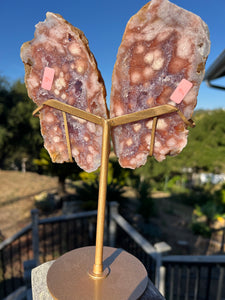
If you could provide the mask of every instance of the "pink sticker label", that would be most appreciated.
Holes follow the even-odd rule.
[[[185,79],[182,79],[181,81],[170,97],[171,100],[178,104],[181,103],[181,102],[190,90],[192,88],[193,84],[189,81]]]
[[[42,88],[47,90],[51,90],[52,85],[54,77],[55,70],[53,68],[45,67],[43,77],[41,86]]]

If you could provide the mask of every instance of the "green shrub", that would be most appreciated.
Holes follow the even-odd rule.
[[[46,192],[43,192],[39,194],[35,196],[34,195],[35,203],[35,207],[41,211],[41,212],[46,213],[50,213],[54,208],[54,202],[53,195],[51,195]]]
[[[210,192],[204,189],[204,187],[199,187],[192,190],[187,190],[184,192],[177,194],[173,194],[173,197],[178,201],[190,206],[194,207],[197,205],[203,205],[209,201],[212,201],[213,197]]]
[[[97,209],[98,197],[98,182],[96,179],[95,181],[87,182],[83,182],[82,185],[76,188],[76,194],[77,200],[78,200],[82,202],[81,209],[87,211],[89,210],[93,210]]]
[[[153,198],[151,197],[150,192],[150,184],[145,181],[141,181],[143,182],[140,182],[138,187],[137,190],[137,197],[139,202],[138,213],[140,213],[146,222],[148,222],[149,218],[154,215],[155,215],[156,211],[155,203]]]
[[[77,195],[77,199],[82,202],[82,209],[85,210],[92,210],[97,209],[98,203],[99,184],[97,178],[95,181],[85,182],[83,182],[81,186],[77,187],[76,191]],[[126,198],[123,196],[124,190],[123,192],[123,187],[113,182],[107,185],[107,202],[114,201],[118,201],[116,202],[120,203]]]
[[[216,217],[222,213],[221,207],[217,205],[217,204],[212,201],[210,201],[206,202],[203,206],[202,204],[202,212],[207,218],[209,224],[216,219]]]
[[[217,204],[217,205],[221,206],[222,211],[225,213],[225,185],[223,185],[220,190],[216,191],[214,194],[215,201]]]
[[[193,219],[191,227],[194,234],[196,234],[201,235],[205,237],[210,237],[211,227],[214,221],[221,215],[222,211],[221,206],[217,205],[211,198],[211,200],[202,205],[196,205],[195,210],[194,208],[192,219]]]
[[[167,187],[169,190],[173,190],[175,186],[181,185],[181,176],[179,175],[175,175],[177,176],[174,176],[170,179],[169,179],[167,183]]]
[[[209,238],[211,234],[211,231],[209,226],[204,222],[193,222],[191,225],[192,232],[196,235],[200,235],[206,238]]]

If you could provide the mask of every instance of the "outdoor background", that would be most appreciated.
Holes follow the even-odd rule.
[[[35,26],[39,21],[44,21],[46,12],[48,11],[61,14],[70,23],[84,32],[89,41],[90,47],[96,58],[101,72],[105,81],[109,100],[111,85],[111,77],[113,68],[116,58],[117,51],[120,44],[125,27],[130,17],[148,2],[144,0],[120,0],[108,1],[100,0],[96,1],[86,0],[65,0],[61,1],[57,0],[40,0],[35,2],[26,0],[16,1],[5,1],[1,0],[0,19],[0,34],[1,38],[0,57],[0,75],[5,76],[11,81],[24,78],[24,68],[20,58],[20,48],[23,43],[32,39],[34,34]],[[209,1],[207,0],[173,0],[171,2],[197,14],[206,22],[209,27],[212,45],[206,68],[212,63],[225,47],[224,40],[225,17],[225,0],[219,0]],[[203,82],[199,93],[197,109],[210,109],[224,107],[224,96],[223,92],[209,89]]]
[[[24,74],[24,67],[20,57],[20,48],[23,43],[33,39],[35,26],[39,21],[44,21],[47,11],[61,14],[64,18],[84,32],[90,42],[90,47],[96,58],[106,84],[109,100],[111,85],[111,77],[119,45],[127,22],[146,2],[145,0],[115,1],[47,1],[42,0],[34,2],[23,0],[10,2],[1,0],[0,17],[0,33],[1,37],[0,58],[0,231],[2,240],[25,226],[30,220],[30,209],[37,206],[44,215],[63,213],[63,203],[70,199],[83,201],[79,208],[86,210],[96,208],[97,200],[99,171],[89,174],[84,173],[74,164],[52,164],[48,155],[43,148],[43,140],[40,134],[38,118],[31,117],[35,106],[27,96],[23,80]],[[160,164],[151,157],[145,166],[134,171],[120,168],[114,155],[110,154],[108,201],[119,200],[122,214],[148,238],[151,242],[165,240],[178,252],[177,244],[179,240],[186,240],[189,246],[189,253],[205,253],[207,249],[200,247],[198,237],[209,239],[213,228],[224,226],[225,208],[225,121],[225,92],[210,88],[203,82],[200,89],[196,110],[193,118],[197,126],[190,130],[187,147],[176,157],[169,157]],[[211,38],[211,52],[207,62],[206,69],[212,64],[225,47],[224,39],[225,17],[225,0],[210,1],[200,0],[174,0],[172,2],[199,15],[208,24]],[[61,196],[60,201],[54,204],[48,193]],[[44,194],[38,195],[44,190]]]

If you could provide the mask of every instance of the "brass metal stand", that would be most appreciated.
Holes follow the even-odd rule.
[[[125,124],[149,118],[156,118],[162,115],[177,112],[186,124],[193,127],[193,123],[185,119],[181,112],[175,107],[170,105],[164,105],[109,119],[102,118],[62,103],[51,98],[33,112],[35,114],[46,105],[50,106],[62,111],[64,114],[67,113],[102,126],[103,130],[102,141],[102,152],[99,185],[98,208],[96,236],[96,247],[87,247],[76,249],[65,254],[55,261],[48,272],[47,281],[49,290],[54,299],[63,300],[73,299],[82,300],[88,299],[101,300],[105,299],[110,300],[137,300],[144,292],[148,282],[147,272],[142,264],[138,259],[126,252],[121,250],[103,246],[105,213],[108,169],[108,160],[110,148],[110,131],[111,127]],[[66,119],[64,115],[64,123]]]
[[[105,214],[106,198],[107,188],[108,166],[108,158],[110,147],[109,137],[110,129],[109,124],[106,119],[103,124],[102,148],[101,167],[99,182],[99,186],[98,207],[97,224],[96,243],[95,257],[95,261],[92,273],[89,273],[94,277],[105,277],[105,274],[103,272],[103,246],[104,232]]]
[[[50,292],[54,299],[63,300],[129,300],[136,300],[141,297],[147,287],[148,281],[147,273],[142,263],[132,255],[123,250],[109,247],[104,247],[103,252],[103,272],[106,277],[104,278],[95,277],[90,276],[89,269],[92,265],[95,258],[95,246],[90,247],[78,248],[63,255],[54,262],[50,268],[47,275],[47,284]]]

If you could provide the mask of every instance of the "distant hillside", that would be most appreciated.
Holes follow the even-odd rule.
[[[225,172],[225,111],[221,109],[220,110],[204,111],[197,111],[193,117],[196,124],[196,127],[190,130],[188,145],[184,150],[181,158],[187,160],[190,166],[198,169],[202,169],[207,171],[218,172]]]
[[[154,178],[157,182],[162,181],[166,178],[171,178],[172,174],[183,173],[184,168],[192,168],[194,171],[199,172],[225,173],[225,111],[221,109],[220,110],[206,111],[198,111],[194,114],[193,119],[196,124],[195,128],[189,128],[189,133],[187,145],[180,154],[174,157],[167,157],[164,161],[159,163],[152,158],[149,159],[146,165],[135,171],[136,172],[143,175],[148,178]]]

